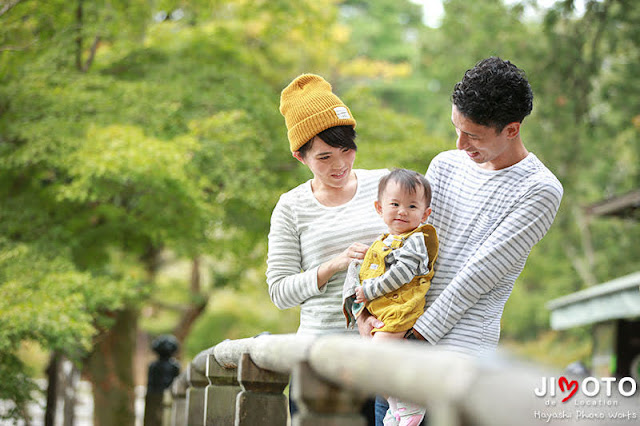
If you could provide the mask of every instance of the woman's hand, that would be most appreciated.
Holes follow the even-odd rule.
[[[340,271],[346,270],[351,262],[352,260],[363,260],[368,249],[367,245],[360,243],[354,243],[337,256],[322,264],[318,269],[317,276],[318,288],[322,288],[334,274]]]
[[[384,326],[384,323],[369,313],[368,309],[364,309],[357,318],[356,320],[359,333],[361,337],[370,338],[371,336],[371,331],[375,328],[379,328]]]
[[[339,255],[332,260],[335,264],[336,269],[334,273],[339,271],[346,270],[351,262],[351,261],[356,260],[363,260],[369,246],[361,243],[354,243],[345,250]]]

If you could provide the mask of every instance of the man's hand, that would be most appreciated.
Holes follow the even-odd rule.
[[[379,328],[384,326],[384,323],[369,313],[368,309],[364,309],[357,318],[357,324],[359,333],[362,337],[371,338],[371,331],[375,328]]]

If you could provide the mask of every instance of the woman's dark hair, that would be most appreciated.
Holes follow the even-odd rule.
[[[357,146],[355,143],[356,133],[353,127],[349,125],[344,125],[342,126],[337,126],[331,127],[317,134],[316,136],[323,140],[327,144],[331,147],[352,149],[357,151]],[[314,137],[299,148],[300,156],[304,158],[313,145]]]
[[[418,187],[423,187],[425,200],[427,206],[430,206],[432,195],[431,187],[425,176],[421,174],[411,170],[400,168],[394,168],[391,172],[380,179],[378,189],[378,200],[380,201],[386,189],[388,182],[392,181],[396,182],[406,191],[412,194],[416,193]]]
[[[532,110],[533,93],[524,72],[513,64],[497,57],[491,57],[478,62],[472,69],[467,70],[461,81],[456,84],[451,98],[458,111],[477,124],[495,128],[497,132],[501,132],[508,123],[515,122],[522,122]]]

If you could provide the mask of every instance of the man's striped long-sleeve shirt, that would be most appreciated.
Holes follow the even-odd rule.
[[[499,339],[501,318],[505,304],[532,248],[546,233],[554,220],[563,194],[563,186],[535,155],[531,153],[517,164],[501,170],[491,171],[480,168],[462,151],[448,151],[440,154],[432,161],[426,175],[433,189],[432,213],[428,221],[437,229],[440,242],[440,251],[434,268],[435,274],[427,299],[426,310],[414,327],[428,342],[475,355],[495,350]]]

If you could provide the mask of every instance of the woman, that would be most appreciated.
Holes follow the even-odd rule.
[[[321,77],[313,74],[303,74],[295,79],[282,91],[280,110],[285,119],[292,156],[308,167],[313,174],[313,178],[282,195],[272,213],[266,274],[271,299],[279,309],[301,306],[298,334],[345,333],[345,319],[342,310],[342,290],[347,267],[353,259],[363,259],[368,247],[387,228],[374,208],[379,180],[388,170],[353,170],[353,164],[356,156],[355,131],[356,122],[346,105],[332,92],[331,85]],[[368,316],[366,327],[381,326],[375,318]]]

